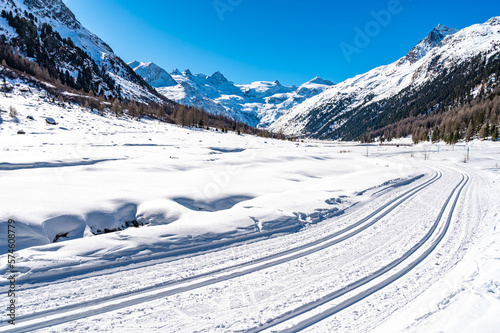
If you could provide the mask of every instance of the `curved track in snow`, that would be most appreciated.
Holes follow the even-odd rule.
[[[216,284],[295,260],[313,254],[340,243],[363,232],[384,218],[393,211],[404,206],[404,203],[437,182],[442,178],[442,172],[437,172],[431,179],[408,190],[402,194],[398,200],[386,203],[365,217],[341,230],[312,242],[284,251],[263,257],[255,260],[192,276],[179,281],[173,281],[143,288],[139,288],[131,292],[122,293],[87,301],[54,308],[40,312],[28,314],[18,318],[18,324],[15,330],[9,330],[10,326],[1,326],[0,331],[13,332],[27,332],[60,324],[136,305],[157,299]],[[291,318],[305,311],[293,312]],[[387,266],[378,271],[390,271]],[[327,298],[323,298],[319,302],[325,303]],[[274,322],[267,325],[273,326],[279,322]],[[393,266],[397,265],[405,259],[393,264]],[[442,209],[441,216],[448,203]],[[263,326],[258,329],[263,329],[268,326]],[[373,280],[368,276],[366,279]]]
[[[447,199],[434,223],[425,236],[421,239],[410,249],[402,256],[394,260],[387,265],[381,268],[372,274],[356,281],[343,288],[336,290],[314,302],[312,302],[301,307],[261,326],[248,330],[248,332],[260,332],[293,319],[329,302],[339,298],[380,278],[384,279],[383,280],[361,291],[338,304],[327,309],[318,314],[302,320],[291,327],[280,331],[285,332],[297,332],[313,325],[324,319],[345,309],[369,296],[392,283],[406,274],[418,265],[433,252],[443,239],[449,228],[457,203],[464,188],[467,184],[470,177],[464,173],[461,181],[456,186],[450,194]],[[424,248],[422,254],[417,254],[421,248]],[[442,226],[441,230],[435,234],[441,224]],[[434,236],[436,238],[431,242],[428,241]],[[443,216],[446,210],[448,210],[447,216]],[[411,259],[409,258],[416,254],[416,258]]]

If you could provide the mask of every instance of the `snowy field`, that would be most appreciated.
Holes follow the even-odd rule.
[[[0,237],[6,249],[8,219],[16,220],[17,318],[15,327],[8,324],[4,313],[0,330],[16,332],[105,331],[129,332],[146,331],[179,332],[275,331],[406,332],[496,332],[500,326],[500,260],[499,215],[500,144],[475,141],[468,144],[471,159],[465,164],[466,145],[370,146],[330,142],[289,142],[206,130],[182,128],[149,120],[139,121],[94,113],[76,106],[60,105],[45,98],[45,94],[18,81],[13,92],[0,98],[0,154]],[[1,276],[8,276],[7,255],[0,256]],[[7,294],[8,280],[1,279],[1,292]],[[16,118],[9,115],[11,105],[17,110]],[[56,125],[46,124],[47,117],[54,118]]]

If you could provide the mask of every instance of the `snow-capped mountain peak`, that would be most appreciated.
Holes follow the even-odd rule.
[[[174,86],[178,84],[165,70],[161,68],[153,62],[141,62],[135,61],[127,64],[148,83],[153,87],[159,87]]]
[[[211,75],[206,77],[207,82],[212,85],[214,86],[218,86],[222,84],[227,83],[228,81],[223,74],[218,71]]]
[[[64,3],[60,0],[24,0],[24,4],[37,16],[54,18],[69,27],[76,30],[82,28],[80,23],[75,16]]]
[[[182,73],[176,68],[169,74],[174,75],[182,75]]]
[[[331,85],[329,86],[334,85],[334,83],[328,80],[325,80],[318,76],[307,82],[306,84],[314,84]]]
[[[435,43],[440,43],[446,36],[451,35],[457,32],[458,32],[458,30],[454,28],[450,28],[446,26],[439,24],[438,25],[438,26],[432,30],[428,37],[429,40]]]
[[[434,48],[442,45],[442,41],[448,36],[455,34],[458,30],[454,28],[450,28],[444,25],[438,24],[438,26],[433,29],[426,38],[425,38],[408,53],[405,59],[411,62],[409,63],[413,63],[424,57],[428,52]]]
[[[432,30],[434,31],[438,31],[444,35],[448,35],[453,34],[459,31],[459,30],[452,27],[448,27],[444,25],[439,24]]]

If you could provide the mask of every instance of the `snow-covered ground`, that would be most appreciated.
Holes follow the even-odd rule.
[[[464,164],[464,145],[376,146],[362,146],[329,142],[289,142],[203,130],[182,128],[149,120],[139,121],[98,114],[74,106],[53,104],[42,92],[19,81],[12,93],[1,95],[0,149],[0,239],[7,245],[7,220],[16,220],[17,316],[16,326],[9,325],[3,312],[0,331],[131,331],[210,332],[277,330],[410,332],[433,331],[492,332],[500,326],[500,273],[499,206],[500,144],[477,141],[469,144],[470,160]],[[0,273],[7,276],[7,254],[0,256]],[[8,280],[0,280],[1,292],[6,293]],[[9,107],[17,109],[17,118],[9,116]],[[58,125],[46,124],[47,117],[53,118]],[[125,230],[102,234],[106,230]]]

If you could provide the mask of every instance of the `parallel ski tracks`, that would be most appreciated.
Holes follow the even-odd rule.
[[[337,304],[305,319],[303,319],[289,328],[279,330],[282,332],[297,332],[309,327],[349,307],[391,284],[411,271],[431,254],[441,242],[445,236],[450,226],[452,218],[454,214],[457,203],[463,190],[469,181],[470,177],[466,174],[462,174],[462,179],[449,195],[438,216],[432,226],[424,236],[410,249],[401,256],[375,272],[352,283],[340,289],[334,291],[313,302],[306,304],[270,321],[265,324],[245,331],[248,332],[261,332],[270,328],[294,319],[347,294],[373,282],[374,284]],[[427,244],[429,245],[422,252],[408,262],[409,258],[420,250]],[[442,218],[447,208],[449,208],[447,217]],[[444,224],[437,234],[435,234],[441,224]],[[429,240],[434,236],[436,238],[428,244]],[[377,282],[376,279],[383,279]]]
[[[0,327],[0,332],[27,332],[68,322],[116,310],[149,301],[204,287],[232,279],[297,259],[325,249],[352,237],[372,226],[415,195],[436,182],[442,178],[442,172],[437,171],[431,179],[403,193],[398,200],[389,202],[385,204],[367,216],[343,229],[310,243],[291,249],[248,262],[201,274],[192,276],[179,281],[170,281],[124,293],[116,294],[89,301],[81,302],[30,314],[16,318],[18,323],[14,329],[4,325]],[[260,331],[278,324],[309,311],[319,305],[328,302],[327,295],[315,304],[309,304],[310,308],[301,307],[290,313],[264,325],[254,329],[254,331]],[[459,183],[442,209],[440,216],[444,213],[445,209],[453,194],[460,185]],[[367,282],[359,280],[360,284],[351,288],[354,289]],[[376,272],[380,272],[389,266],[385,267]],[[369,275],[371,276],[364,279],[372,279],[373,275]],[[333,293],[329,296],[334,297]]]

